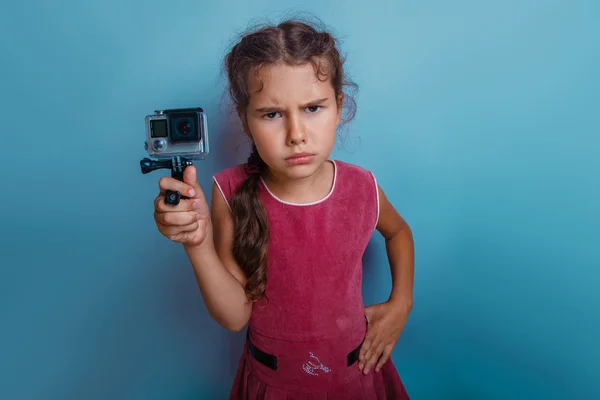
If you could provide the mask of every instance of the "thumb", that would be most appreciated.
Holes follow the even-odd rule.
[[[371,305],[369,306],[364,308],[364,313],[368,323],[369,322],[370,322],[372,318],[373,312],[373,305]]]
[[[194,198],[203,198],[204,194],[197,180],[196,168],[192,165],[193,166],[189,166],[184,170],[183,181],[194,189],[195,193]]]

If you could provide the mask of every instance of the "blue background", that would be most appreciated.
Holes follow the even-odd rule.
[[[373,1],[369,2],[321,1],[198,2],[200,1],[34,1],[6,3],[0,13],[0,72],[2,156],[0,315],[0,399],[199,399],[226,398],[237,363],[245,334],[226,332],[208,317],[184,251],[158,234],[151,214],[160,172],[142,176],[138,161],[144,157],[144,116],[158,108],[201,106],[208,112],[212,154],[198,165],[201,185],[209,190],[212,173],[246,158],[246,144],[222,102],[221,61],[231,42],[256,16],[278,20],[286,10],[306,10],[318,16],[341,37],[349,74],[360,86],[357,115],[335,157],[373,170],[393,203],[412,226],[416,243],[415,309],[392,356],[413,399],[600,399],[599,301],[600,145],[600,4],[596,1]],[[367,303],[385,300],[391,289],[382,238],[376,233],[365,257],[365,294]]]

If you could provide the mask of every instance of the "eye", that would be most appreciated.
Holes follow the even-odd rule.
[[[307,106],[307,111],[308,109],[310,113],[314,113],[318,111],[321,107],[322,106],[309,106],[308,108]]]
[[[265,114],[262,116],[265,117],[268,119],[274,119],[278,113],[279,112],[273,112]]]

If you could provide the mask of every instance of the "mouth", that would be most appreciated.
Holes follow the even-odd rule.
[[[301,153],[296,153],[286,159],[288,160],[296,158],[310,157],[314,156],[314,154],[305,152]]]
[[[311,153],[304,152],[302,153],[297,153],[287,158],[286,159],[287,162],[291,164],[297,165],[298,164],[305,164],[310,163],[313,159],[315,155]]]

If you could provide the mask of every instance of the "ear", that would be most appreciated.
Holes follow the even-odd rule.
[[[338,125],[341,121],[343,108],[344,100],[344,93],[342,92],[338,95],[337,100],[337,110],[338,108],[337,116],[337,120],[336,125]]]

